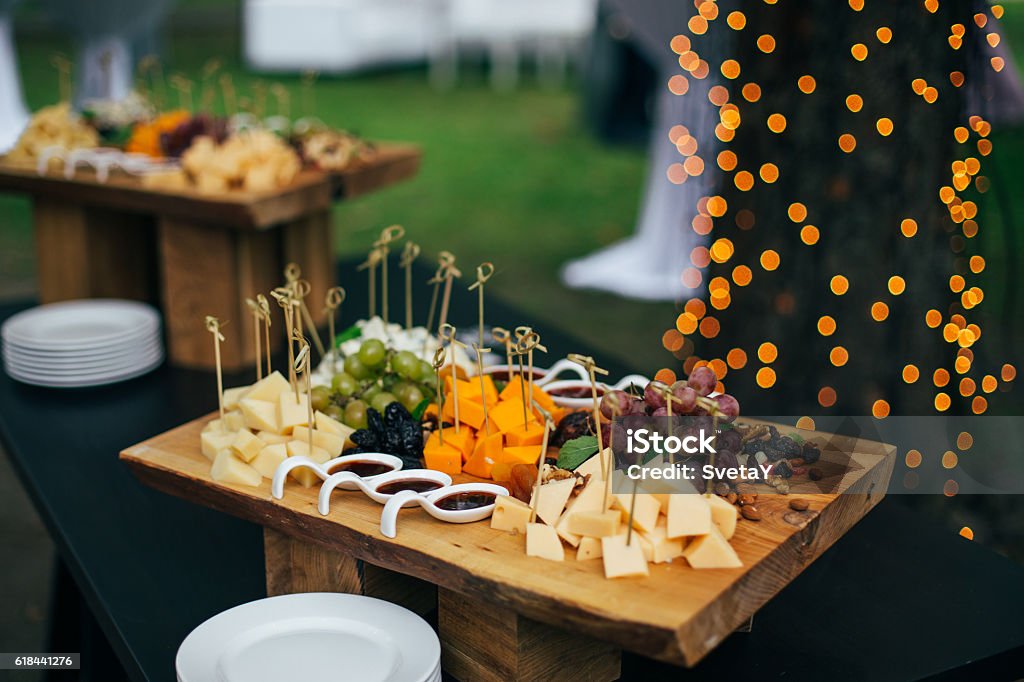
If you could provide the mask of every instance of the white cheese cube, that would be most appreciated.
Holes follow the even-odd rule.
[[[272,479],[278,466],[288,458],[286,443],[280,443],[263,446],[259,453],[249,464],[255,469],[265,478]]]
[[[673,538],[683,536],[692,536],[708,534],[712,526],[711,511],[709,503],[704,495],[692,493],[677,493],[670,496],[667,518],[667,536]]]
[[[733,537],[737,525],[738,509],[726,500],[716,495],[712,495],[707,500],[711,508],[712,520],[722,534],[727,541]]]
[[[735,551],[721,533],[716,526],[712,525],[709,533],[691,540],[684,550],[683,554],[691,566],[696,569],[731,568],[737,568],[742,567],[742,563]]]
[[[246,426],[255,431],[262,431],[279,432],[277,417],[277,411],[275,403],[255,399],[245,398],[240,401],[239,406],[245,418]]]
[[[496,500],[490,523],[492,529],[511,532],[515,531],[525,534],[527,525],[530,521],[531,511],[530,507],[516,498],[507,496],[498,496]]]
[[[603,480],[602,467],[607,468],[610,456],[610,448],[605,448],[604,452],[596,454],[579,466],[574,471],[582,476],[591,475],[591,481],[596,480]]]
[[[248,390],[252,387],[249,386],[242,386],[224,390],[222,398],[223,400],[223,406],[225,410],[234,410],[237,406],[239,402],[245,395]]]
[[[312,432],[312,440],[315,447],[320,447],[327,451],[332,458],[341,454],[345,444],[345,439],[336,434],[315,429]],[[308,442],[310,437],[310,429],[305,426],[295,426],[292,433],[292,439]]]
[[[355,432],[355,429],[344,424],[336,420],[322,412],[318,411],[314,413],[315,427],[319,430],[326,432],[333,433],[345,439],[346,443],[350,443],[350,435]]]
[[[568,532],[576,535],[601,538],[618,534],[620,526],[621,514],[618,510],[610,509],[606,511],[596,511],[574,512],[569,516],[567,528]]]
[[[279,395],[292,389],[289,382],[280,372],[275,371],[252,385],[242,398],[247,399],[259,400],[276,403]]]
[[[637,493],[635,504],[633,502],[633,495],[628,493],[613,494],[612,506],[622,511],[624,523],[628,523],[631,506],[633,510],[633,527],[645,531],[650,531],[654,529],[659,517],[661,506],[659,500],[651,494]]]
[[[201,434],[201,453],[213,462],[219,452],[223,450],[229,449],[235,437],[235,433],[229,433],[221,431],[206,431]]]
[[[602,550],[601,539],[590,537],[583,537],[580,540],[576,556],[577,561],[601,558],[602,554]]]
[[[231,449],[239,458],[248,463],[258,455],[260,451],[265,445],[265,443],[248,430],[244,429],[237,432],[234,439],[231,444]]]
[[[233,410],[229,412],[226,412],[222,420],[224,429],[226,431],[234,432],[246,428],[246,424],[244,414],[239,410]]]
[[[646,543],[645,556],[649,547],[650,553],[647,560],[654,563],[663,563],[670,562],[675,558],[682,555],[685,547],[685,541],[684,537],[672,538],[667,537],[667,523],[662,519],[651,532],[640,532],[641,538]]]
[[[564,561],[564,549],[558,535],[553,527],[542,523],[528,523],[526,527],[526,555],[556,561]]]
[[[635,533],[629,545],[626,544],[626,534],[601,538],[605,577],[609,578],[648,576],[648,565],[643,553],[642,545]]]
[[[564,509],[570,495],[575,486],[575,480],[571,478],[546,483],[538,487],[535,494],[536,499],[531,499],[531,506],[535,508],[537,517],[543,522],[553,526],[557,524],[558,520]]]
[[[309,426],[309,418],[308,401],[307,396],[300,394],[297,399],[293,392],[281,393],[278,399],[277,422],[279,432],[286,434],[293,433],[294,426]]]
[[[328,461],[330,457],[326,451],[321,448],[314,446],[311,453],[309,449],[308,442],[292,440],[286,444],[286,450],[289,456],[307,456],[318,464],[322,464]],[[319,483],[319,478],[315,472],[308,467],[299,467],[292,470],[289,475],[304,487],[309,488]]]
[[[252,486],[259,486],[262,480],[260,473],[247,464],[238,459],[228,450],[223,450],[216,456],[211,469],[211,477],[218,482]]]
[[[270,431],[260,431],[255,435],[267,444],[283,444],[293,439],[288,435],[280,434]]]
[[[574,547],[579,546],[580,536],[571,532],[568,528],[569,518],[575,512],[599,511],[603,510],[605,483],[596,477],[592,477],[577,495],[567,503],[566,508],[555,527],[560,537]]]
[[[223,421],[219,418],[210,421],[204,426],[201,433],[215,432],[216,433],[222,433],[226,431]]]

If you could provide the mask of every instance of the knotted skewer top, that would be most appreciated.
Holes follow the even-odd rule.
[[[421,249],[419,245],[411,241],[407,241],[403,249],[400,260],[400,267],[408,267],[421,255]]]
[[[567,355],[567,359],[584,367],[588,373],[594,372],[595,374],[608,375],[608,371],[597,366],[595,360],[590,356],[574,353]]]
[[[205,318],[205,326],[207,330],[215,335],[218,341],[225,342],[225,338],[220,331],[221,322],[216,317],[207,315]]]
[[[343,302],[347,296],[345,289],[339,286],[335,286],[327,290],[325,301],[326,309],[329,311],[333,311],[339,307]]]
[[[490,262],[485,262],[476,267],[476,281],[468,287],[468,290],[473,290],[480,287],[490,279],[494,273],[495,269],[493,264]]]

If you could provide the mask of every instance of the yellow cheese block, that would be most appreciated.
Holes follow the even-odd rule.
[[[313,429],[312,434],[313,445],[324,449],[333,458],[341,454],[345,444],[345,439],[334,433]],[[305,426],[297,426],[293,428],[292,439],[301,441],[308,442],[310,435],[310,429]]]
[[[621,510],[624,523],[628,523],[631,506],[633,515],[633,527],[648,532],[653,531],[658,521],[660,513],[660,504],[657,499],[650,495],[637,492],[635,505],[633,501],[633,495],[629,493],[613,494],[612,507]]]
[[[692,567],[698,569],[729,568],[737,568],[742,567],[742,563],[735,551],[721,533],[716,526],[712,525],[708,534],[696,538],[690,541],[683,551],[683,555]]]
[[[504,433],[524,426],[524,413],[523,402],[519,399],[512,400],[503,400],[493,407],[489,408],[488,416],[491,423]],[[526,412],[526,424],[536,422],[536,417],[530,412]]]
[[[602,538],[602,554],[606,579],[625,577],[639,577],[648,575],[648,563],[644,556],[642,547],[637,534],[633,535],[629,545],[625,534]]]
[[[711,508],[705,496],[700,494],[688,493],[677,493],[670,496],[667,518],[667,531],[668,537],[693,536],[704,535],[710,532],[712,525]]]
[[[239,458],[248,463],[255,458],[265,445],[264,442],[247,429],[239,430],[231,444],[231,449]]]
[[[230,450],[223,450],[216,457],[211,468],[211,477],[218,482],[251,486],[259,486],[263,479],[259,472],[244,462],[235,457]]]
[[[240,401],[239,406],[243,414],[247,427],[255,431],[266,431],[279,433],[277,413],[276,403],[254,399],[245,398]]]
[[[503,531],[525,533],[527,525],[530,521],[531,511],[528,505],[513,497],[507,496],[498,496],[491,517],[491,528]]]
[[[481,478],[492,478],[492,469],[495,463],[500,459],[503,448],[503,437],[501,433],[494,434],[477,438],[472,454],[463,467],[463,472]]]
[[[475,429],[479,429],[483,426],[484,420],[484,413],[482,404],[464,397],[460,394],[458,400],[459,413],[458,417],[460,422],[468,425]],[[445,419],[454,423],[455,417],[455,409],[456,401],[453,399],[449,399],[444,402],[443,415]]]
[[[346,445],[352,444],[350,440],[351,435],[356,430],[336,420],[322,412],[316,411],[314,415],[315,425],[316,429],[326,432],[333,433],[345,439]]]
[[[267,444],[283,444],[293,439],[290,436],[284,435],[269,431],[260,431],[255,435]]]
[[[245,417],[241,411],[236,409],[229,412],[226,412],[222,420],[223,426],[223,430],[230,432],[237,431],[246,427]]]
[[[526,555],[556,561],[564,561],[564,549],[554,528],[542,523],[528,523],[526,527]]]
[[[276,403],[280,394],[292,390],[288,381],[279,371],[275,371],[254,384],[240,398],[239,403],[242,398],[247,399],[266,401]]]
[[[602,556],[602,542],[600,538],[588,537],[581,537],[577,550],[576,559],[578,561],[601,558]]]
[[[675,558],[682,555],[685,547],[685,541],[684,537],[672,538],[667,537],[667,526],[663,517],[651,532],[642,531],[638,533],[646,543],[645,554],[649,562],[658,563],[670,562]]]
[[[619,534],[621,514],[618,510],[609,509],[605,511],[593,511],[575,512],[569,516],[566,530],[573,535],[601,538]]]
[[[553,481],[542,485],[537,488],[534,495],[535,499],[531,499],[531,506],[535,507],[538,519],[552,526],[556,525],[575,486],[575,479],[562,479],[564,480]]]
[[[561,538],[573,546],[579,546],[580,536],[569,531],[568,527],[569,519],[574,513],[599,511],[603,510],[604,490],[604,482],[592,477],[580,492],[566,504],[566,508],[556,525],[556,529]]]
[[[242,386],[224,390],[222,397],[224,410],[233,410],[237,407],[238,403],[246,394],[250,390],[251,386]]]
[[[424,459],[427,468],[452,475],[458,474],[462,472],[462,452],[452,445],[445,443],[445,445],[435,444],[429,447],[424,447]]]
[[[577,467],[574,471],[582,476],[590,475],[592,479],[603,480],[602,469],[602,457],[607,458],[610,453],[610,449],[606,448],[603,454],[601,453],[596,454]],[[607,467],[607,459],[603,465]]]
[[[308,442],[293,440],[286,443],[286,450],[289,456],[306,456],[318,463],[323,464],[331,458],[326,451],[315,446],[311,453],[309,449]],[[289,472],[290,476],[304,487],[309,488],[319,483],[320,479],[309,467],[300,467]]]
[[[220,451],[230,449],[231,445],[234,440],[236,434],[222,431],[208,431],[201,434],[201,453],[213,462]]]
[[[505,441],[508,446],[540,446],[543,442],[544,428],[540,423],[532,422],[525,430],[521,425],[514,429],[505,432]]]
[[[255,469],[265,478],[272,479],[277,468],[288,456],[287,451],[287,447],[285,443],[265,445],[259,453],[249,464]]]
[[[518,464],[537,464],[541,453],[539,444],[538,445],[525,446],[511,447],[507,446],[503,448],[501,456],[497,461],[501,463],[506,463],[511,465]]]
[[[295,426],[309,426],[309,419],[308,398],[300,393],[297,399],[293,391],[279,394],[277,410],[278,430],[285,434],[292,434]]]
[[[737,525],[738,509],[726,500],[716,495],[706,498],[711,508],[712,521],[726,540],[732,539]]]

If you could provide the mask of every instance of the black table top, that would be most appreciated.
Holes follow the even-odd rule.
[[[152,374],[116,386],[92,389],[54,390],[24,386],[0,374],[0,437],[71,573],[130,676],[140,680],[173,680],[176,648],[191,629],[218,612],[265,595],[261,528],[152,490],[140,484],[117,458],[120,450],[216,408],[212,373],[162,367]],[[917,679],[937,675],[993,679],[1017,677],[1024,667],[1024,568],[952,533],[887,499],[756,615],[752,632],[734,634],[696,668],[686,672],[632,656],[623,657],[624,679],[694,678],[743,679]],[[587,347],[551,330],[540,330],[553,358]],[[451,314],[452,322],[470,327],[475,321],[475,301],[459,293]],[[489,320],[510,326],[528,322],[499,302],[488,302]],[[360,315],[358,285],[352,283],[346,319]],[[27,304],[0,306],[0,322],[22,308]],[[228,386],[252,379],[241,375],[226,382]],[[614,376],[630,368],[608,366]]]

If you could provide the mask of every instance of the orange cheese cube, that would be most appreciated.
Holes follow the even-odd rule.
[[[463,467],[463,472],[482,478],[491,478],[493,465],[501,459],[503,448],[503,437],[501,433],[496,433],[478,438],[472,454]]]
[[[492,378],[488,375],[484,375],[482,380],[483,382],[483,393],[481,393],[481,381],[480,377],[470,378],[464,385],[461,381],[458,387],[460,397],[464,396],[482,404],[485,400],[488,407],[495,405],[499,402],[499,395]]]
[[[480,429],[484,422],[484,413],[482,404],[464,397],[460,394],[458,400],[458,404],[459,412],[458,416],[461,423],[467,424],[475,429]],[[450,398],[445,403],[443,413],[446,419],[450,419],[454,423],[455,415],[455,407],[456,401]]]
[[[452,446],[461,452],[464,460],[472,453],[475,442],[474,430],[467,426],[462,426],[458,431],[453,427],[448,427],[443,429],[444,433],[443,444],[446,446]],[[425,449],[432,445],[441,446],[440,429],[431,433],[426,442]]]
[[[437,418],[439,414],[438,407],[435,403],[430,403],[424,412],[424,418],[432,417]]]
[[[540,455],[540,449],[539,445],[532,445],[528,446],[519,446],[505,447],[502,452],[499,462],[514,464],[536,464]]]
[[[424,457],[427,468],[443,472],[451,475],[455,475],[462,472],[462,451],[447,443],[443,446],[437,444],[425,446],[424,451]]]
[[[503,432],[511,431],[524,428],[524,406],[522,401],[518,399],[501,401],[495,406],[489,409],[488,416],[491,423]],[[537,422],[532,412],[526,412],[526,423]]]
[[[524,393],[522,385],[522,379],[518,376],[511,379],[500,395],[500,400],[510,400],[517,399],[522,400]],[[532,394],[532,400],[538,404],[545,410],[552,413],[559,408],[554,402],[550,395],[545,392],[542,388],[534,384]],[[527,394],[529,385],[527,381]]]
[[[493,464],[491,471],[491,476],[495,481],[502,482],[510,481],[511,477],[510,471],[514,463],[498,461]]]
[[[505,441],[508,446],[537,446],[541,445],[543,441],[544,429],[539,423],[532,423],[524,430],[521,425],[515,429],[505,432]]]

